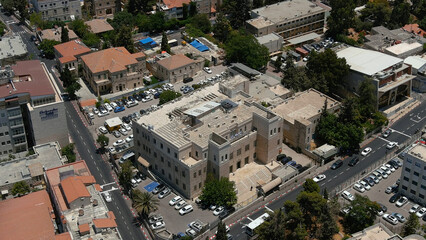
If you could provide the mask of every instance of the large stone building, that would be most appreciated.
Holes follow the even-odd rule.
[[[181,54],[173,55],[167,58],[157,61],[154,67],[155,68],[154,75],[162,80],[169,80],[172,84],[178,81],[182,81],[185,77],[186,78],[194,76],[197,72],[201,71],[204,62],[202,59],[196,60],[191,59]]]
[[[402,194],[410,199],[412,199],[422,205],[426,204],[426,166],[426,145],[419,143],[405,154],[401,175],[401,182],[399,186],[399,190]]]
[[[58,141],[62,147],[69,143],[64,103],[60,95],[60,92],[52,78],[51,78],[45,65],[38,60],[18,61],[16,65],[8,66],[0,70],[0,120],[1,124],[0,129],[0,157],[8,156],[11,153],[25,152],[28,148],[39,144]]]
[[[191,1],[192,0],[159,0],[157,4],[157,8],[161,11],[165,13],[166,20],[167,19],[178,18],[182,18],[183,16],[183,7],[185,3],[189,11],[189,5]]]
[[[352,47],[339,49],[336,54],[340,58],[345,58],[347,63],[350,67],[350,72],[345,78],[343,84],[347,91],[357,93],[362,82],[368,77],[372,78],[376,90],[377,102],[377,108],[384,111],[387,108],[397,103],[404,101],[406,98],[411,96],[412,80],[414,77],[411,73],[411,66],[403,63],[403,60],[380,52],[364,49]]]
[[[322,34],[324,31],[324,27],[326,19],[326,14],[329,10],[327,7],[320,3],[314,1],[304,0],[294,0],[290,1],[285,1],[251,10],[251,18],[253,19],[247,20],[246,26],[248,31],[259,37],[275,32],[282,36],[284,40],[311,33],[315,33]]]
[[[54,46],[55,57],[57,61],[58,69],[62,70],[67,67],[70,71],[77,73],[79,64],[81,61],[81,56],[91,52],[91,49],[86,46],[82,41],[77,39],[78,40],[72,40],[68,42],[59,44]]]
[[[121,1],[117,0],[84,0],[85,4],[87,4],[88,8],[92,10],[92,14],[96,17],[98,18],[113,17],[114,13],[119,9],[118,11],[122,10],[121,9]]]
[[[78,0],[32,0],[32,2],[34,9],[37,13],[41,13],[43,20],[54,21],[71,21],[82,17],[80,1]]]
[[[117,92],[129,89],[137,88],[143,86],[143,77],[146,70],[146,62],[145,64],[146,56],[141,52],[131,54],[123,47],[116,47],[103,50],[82,56],[81,57],[82,61],[83,73],[84,78],[88,81],[93,90],[98,96],[104,94]]]
[[[219,92],[219,83],[205,88],[179,100],[172,104],[166,104],[160,109],[142,117],[133,126],[135,150],[139,157],[138,161],[143,169],[151,171],[187,198],[193,198],[200,194],[208,173],[213,174],[216,178],[228,177],[235,171],[255,161],[263,164],[267,164],[274,160],[281,151],[282,135],[282,119],[261,105],[251,101],[250,97],[245,94],[238,95],[231,99]]]

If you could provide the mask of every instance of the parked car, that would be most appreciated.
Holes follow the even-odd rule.
[[[125,142],[123,139],[120,139],[115,142],[113,144],[114,147],[120,146],[126,143]]]
[[[369,189],[370,191],[371,187],[368,183],[363,180],[359,181],[359,185],[360,183],[364,188],[364,189],[368,191]]]
[[[101,132],[103,134],[107,134],[108,132],[108,131],[104,126],[100,126],[98,129],[100,133]]]
[[[163,217],[160,215],[154,215],[150,217],[149,218],[148,220],[150,224],[152,224],[156,222],[163,221]]]
[[[204,67],[203,70],[209,74],[213,73],[212,72],[210,68],[208,67]]]
[[[127,135],[128,134],[126,130],[124,128],[120,128],[119,131],[123,136]]]
[[[366,191],[364,187],[360,184],[359,183],[355,183],[353,187],[354,189],[362,193]]]
[[[351,166],[355,166],[359,161],[359,157],[358,156],[354,156],[349,162],[348,165]]]
[[[375,185],[375,182],[374,181],[371,177],[367,177],[363,179],[364,181],[368,183],[371,187]]]
[[[399,222],[398,221],[393,215],[388,214],[384,214],[382,218],[387,221],[394,225],[395,225]]]
[[[343,161],[342,160],[338,160],[336,161],[332,164],[331,169],[335,170],[336,169],[337,169],[343,165]]]
[[[402,215],[399,213],[392,213],[392,214],[399,222],[404,223],[406,220],[406,218]]]
[[[193,211],[193,209],[192,205],[187,205],[185,206],[179,210],[179,214],[182,215],[184,215],[192,211]]]
[[[171,192],[170,188],[165,188],[164,190],[159,193],[158,198],[160,199],[164,198],[170,194]]]
[[[194,81],[193,80],[193,78],[192,77],[188,77],[183,79],[183,83],[186,83]]]
[[[197,234],[198,233],[194,230],[190,228],[188,228],[185,232],[188,236],[195,237]]]
[[[422,208],[416,212],[416,216],[420,218],[421,218],[426,215],[426,208],[424,207]]]
[[[390,203],[395,203],[399,198],[401,196],[397,193],[393,195],[389,200]]]
[[[125,107],[123,106],[116,106],[118,107],[114,108],[114,112],[117,113],[125,110]]]
[[[384,166],[392,172],[395,172],[396,170],[394,166],[388,163],[384,165]]]
[[[389,135],[393,132],[389,129],[388,129],[383,133],[383,137],[386,138],[389,136],[391,136]]]
[[[396,202],[396,206],[399,207],[401,207],[405,205],[408,201],[408,199],[404,196],[403,196]]]
[[[182,197],[181,196],[177,196],[175,197],[169,201],[169,205],[171,206],[175,206],[174,205],[182,200]]]
[[[113,109],[109,103],[104,103],[104,106],[106,109],[107,110],[110,112],[114,110]]]
[[[128,135],[130,136],[126,138],[125,141],[128,143],[132,141],[133,139],[133,134],[130,134],[132,135]]]
[[[364,149],[361,153],[362,156],[367,156],[372,150],[372,148],[370,147],[368,147]]]
[[[179,210],[186,205],[188,204],[183,200],[179,202],[175,205],[175,209],[178,210]]]
[[[197,222],[195,220],[193,223],[192,221],[189,225],[189,227],[195,230],[195,231],[200,232],[202,230],[203,226]]]
[[[112,202],[112,200],[111,196],[109,192],[102,192],[102,194],[106,202]]]
[[[152,192],[154,194],[156,194],[164,190],[166,187],[164,184],[158,184],[160,185],[156,186]]]
[[[318,183],[318,182],[322,181],[326,179],[326,175],[322,174],[318,175],[317,176],[313,178],[313,181]]]
[[[389,187],[386,188],[385,193],[389,194],[392,193],[393,189],[393,188],[389,186]]]
[[[118,131],[116,130],[111,133],[117,138],[121,136],[121,133]]]
[[[347,191],[343,191],[341,195],[342,195],[342,197],[350,201],[356,200],[355,199],[355,198],[351,193]]]
[[[220,206],[218,207],[213,211],[213,215],[217,216],[226,209],[222,206]]]
[[[220,219],[224,219],[226,217],[230,214],[234,212],[235,212],[235,208],[233,207],[229,207],[231,208],[228,208],[223,211],[218,215]]]
[[[165,227],[165,225],[164,221],[160,221],[158,222],[157,222],[151,225],[151,228],[154,230],[160,229]]]
[[[420,210],[420,206],[417,204],[415,205],[414,205],[410,208],[409,213],[412,214],[410,213],[415,213]]]

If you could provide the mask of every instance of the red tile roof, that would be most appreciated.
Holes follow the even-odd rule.
[[[18,81],[14,81],[15,91],[9,83],[0,87],[0,96],[3,97],[12,96],[16,94],[29,93],[32,97],[39,96],[54,95],[55,92],[48,76],[44,69],[39,60],[31,60],[27,61],[20,61],[13,65],[11,67],[15,75],[15,79],[19,79],[19,83]]]
[[[114,219],[108,218],[105,218],[101,219],[93,219],[93,223],[97,229],[108,228],[113,228],[117,227],[117,225]]]
[[[192,0],[163,0],[163,3],[170,9],[175,8],[179,8],[183,6],[183,4],[185,4],[189,5],[191,1]]]
[[[69,232],[65,232],[57,235],[55,235],[55,240],[72,240],[72,239]]]
[[[84,235],[90,232],[90,227],[88,223],[80,225],[79,226],[79,231],[81,235]]]
[[[170,71],[184,66],[190,64],[195,63],[195,61],[189,58],[182,54],[178,54],[176,55],[172,55],[171,57],[158,61],[157,63]]]
[[[111,48],[85,55],[81,57],[83,61],[88,67],[92,73],[96,73],[105,71],[114,72],[122,71],[127,69],[126,66],[137,63],[136,57],[128,52],[126,48],[122,47],[115,48]]]
[[[55,50],[62,56],[58,60],[62,63],[64,63],[76,60],[75,56],[77,56],[85,53],[89,53],[91,50],[86,46],[79,40],[77,39],[78,40],[73,40],[65,43],[59,44],[54,46]]]
[[[426,35],[426,31],[420,28],[418,24],[408,24],[403,27],[404,30],[410,32],[410,33],[414,33],[420,36],[424,36]]]
[[[77,177],[69,177],[62,181],[61,182],[61,186],[68,204],[72,203],[73,201],[82,197],[91,197],[90,193],[89,192],[81,179]]]
[[[48,193],[44,190],[35,192],[22,197],[3,201],[0,201],[0,227],[1,239],[8,240],[37,240],[41,239],[50,240],[55,240],[55,231],[51,216],[53,209]]]

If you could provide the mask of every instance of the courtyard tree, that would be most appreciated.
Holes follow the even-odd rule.
[[[158,210],[159,205],[159,201],[157,197],[156,199],[156,196],[149,192],[143,192],[138,189],[136,189],[132,191],[132,195],[133,205],[134,208],[142,218],[147,219],[149,215],[157,210]]]
[[[129,193],[129,190],[130,192],[132,185],[131,187],[132,172],[132,165],[131,161],[125,161],[121,166],[121,171],[118,176],[118,178],[120,185],[124,188],[125,192],[125,193]]]
[[[76,161],[76,155],[74,151],[74,143],[71,143],[65,146],[61,149],[61,154],[67,157],[68,163],[71,163]]]
[[[169,45],[167,36],[165,32],[163,31],[162,35],[161,50],[162,51],[167,51],[165,52],[169,53],[171,52],[170,45]]]
[[[420,224],[419,219],[416,215],[415,213],[411,213],[408,218],[408,220],[404,223],[403,228],[401,234],[404,237],[414,234],[420,229]]]
[[[183,95],[181,93],[170,90],[166,90],[161,93],[159,99],[159,105],[161,105],[168,102],[173,100]]]
[[[213,205],[229,207],[233,205],[237,202],[237,197],[234,188],[234,183],[229,181],[229,178],[223,177],[219,180],[215,178],[212,174],[208,174],[207,178],[201,194],[199,198],[201,201],[207,205]]]
[[[11,190],[12,195],[16,196],[17,195],[21,196],[26,194],[30,192],[31,190],[29,185],[28,185],[25,181],[15,182]]]
[[[64,43],[69,41],[70,40],[69,37],[69,32],[67,28],[63,26],[61,28],[61,42]]]
[[[350,203],[350,205],[352,208],[349,214],[346,214],[343,221],[343,225],[347,233],[352,233],[360,231],[374,224],[374,220],[376,219],[377,213],[380,209],[380,205],[376,202],[371,201],[368,197],[355,194],[355,200]]]

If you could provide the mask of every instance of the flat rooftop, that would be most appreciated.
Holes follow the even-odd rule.
[[[353,71],[359,72],[368,76],[371,76],[390,67],[403,61],[402,59],[385,54],[380,52],[353,47],[348,47],[336,52],[337,56],[340,58],[345,58],[347,63]]]
[[[190,95],[184,96],[172,103],[165,104],[160,109],[143,116],[136,122],[140,125],[152,128],[152,131],[156,133],[163,138],[178,148],[182,147],[193,142],[203,147],[207,147],[210,135],[214,132],[219,135],[229,130],[230,125],[234,125],[249,120],[254,112],[266,117],[267,113],[263,110],[245,101],[250,99],[242,95],[238,95],[231,100],[239,106],[233,108],[229,113],[225,113],[220,106],[215,107],[214,110],[204,114],[200,117],[196,117],[199,122],[192,127],[183,121],[189,116],[183,112],[191,112],[190,109],[203,107],[206,103],[219,103],[223,100],[228,99],[228,97],[218,92],[219,84],[212,85],[194,92]]]
[[[391,239],[391,237],[395,235],[394,234],[382,224],[378,223],[357,233],[354,233],[352,238],[348,238],[351,240],[382,240]]]
[[[412,155],[413,155],[418,158],[424,161],[426,161],[426,145],[421,144],[419,143],[418,145],[413,148],[408,152]]]
[[[286,21],[291,19],[298,18],[302,17],[306,15],[312,15],[320,12],[324,12],[327,10],[324,8],[319,6],[315,3],[307,0],[293,0],[289,1],[285,1],[255,9],[254,8],[251,12],[257,15],[261,16],[270,20],[275,23]]]
[[[27,53],[26,45],[23,42],[22,38],[18,35],[13,35],[15,36],[6,37],[2,37],[2,39],[0,42],[0,60],[3,59],[10,58],[15,56],[19,56],[23,55]]]
[[[270,26],[274,25],[274,22],[270,21],[271,20],[264,18],[266,17],[258,17],[256,18],[247,20],[247,23],[259,29]]]
[[[299,93],[292,97],[285,100],[280,104],[270,110],[284,119],[292,123],[296,120],[303,122],[307,121],[321,113],[321,111],[324,106],[325,101],[327,98],[328,109],[330,109],[341,102],[339,102],[318,91],[314,89],[310,89],[303,92]]]
[[[59,147],[54,143],[48,143],[33,147],[36,153],[33,155],[28,157],[2,162],[0,164],[0,186],[17,182],[24,180],[29,179],[34,176],[38,176],[43,175],[43,167],[46,169],[58,167],[63,165],[63,158],[59,152]]]
[[[275,33],[271,33],[260,37],[256,37],[257,41],[261,44],[271,43],[269,42],[274,41],[280,40],[283,41],[283,38],[279,35]]]
[[[422,48],[423,45],[421,43],[415,42],[411,43],[403,42],[404,43],[397,44],[390,47],[386,48],[386,52],[387,51],[396,55],[402,54],[407,52],[418,48]]]

